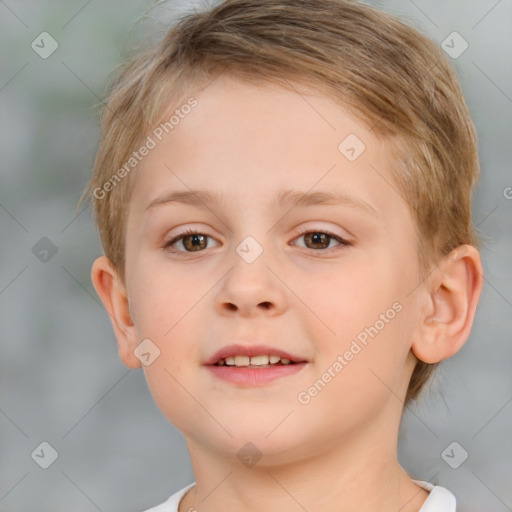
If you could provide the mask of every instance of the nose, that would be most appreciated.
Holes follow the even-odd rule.
[[[278,278],[275,269],[270,268],[262,256],[252,263],[248,263],[235,254],[233,265],[223,281],[216,297],[216,309],[219,314],[226,315],[237,313],[241,316],[248,317],[260,315],[275,316],[283,313],[287,307],[286,287],[282,280]]]

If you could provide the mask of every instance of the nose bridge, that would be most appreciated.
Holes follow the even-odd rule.
[[[272,260],[267,240],[263,235],[259,236],[261,243],[253,235],[248,235],[234,248],[231,269],[226,276],[216,298],[217,306],[223,311],[238,311],[243,314],[250,315],[260,311],[270,311],[274,313],[282,312],[285,307],[285,295],[282,284],[268,267],[271,266],[270,260]]]

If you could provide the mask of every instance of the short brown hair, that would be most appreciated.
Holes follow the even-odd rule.
[[[471,217],[471,193],[479,174],[476,134],[457,77],[441,49],[421,33],[392,16],[351,0],[226,0],[218,5],[183,17],[172,26],[162,41],[127,61],[112,84],[102,120],[102,135],[92,177],[83,197],[92,196],[95,217],[105,252],[124,281],[124,245],[126,213],[131,191],[129,177],[114,183],[101,198],[97,194],[129,158],[131,153],[161,120],[169,104],[178,105],[192,91],[224,73],[251,82],[275,82],[287,87],[303,84],[329,95],[365,123],[378,136],[388,138],[397,160],[393,173],[396,189],[409,205],[416,221],[419,261],[422,275],[427,275],[430,266],[460,244],[479,245]],[[405,403],[415,398],[436,366],[418,361],[411,378]]]

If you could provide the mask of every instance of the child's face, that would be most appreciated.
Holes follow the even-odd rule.
[[[367,436],[377,443],[381,435],[395,434],[414,360],[410,349],[421,307],[414,291],[418,285],[418,261],[413,219],[392,178],[389,147],[327,97],[302,95],[273,86],[268,89],[220,77],[201,93],[191,92],[199,103],[145,158],[137,170],[128,214],[126,240],[126,287],[133,323],[133,336],[119,341],[131,351],[144,339],[150,339],[161,353],[144,371],[153,397],[167,418],[181,430],[192,444],[221,454],[234,453],[250,441],[267,457],[261,461],[285,461],[330,449],[333,444]],[[254,356],[283,351],[304,362],[293,367],[246,369],[213,368],[204,364],[218,351],[233,344],[245,346],[266,345]],[[345,197],[340,203],[289,205],[273,202],[278,194],[289,190],[300,196],[322,192]],[[200,189],[222,198],[219,204],[167,202],[163,199],[176,191],[187,193]],[[363,153],[353,137],[339,150],[338,145],[353,133],[367,146]],[[189,228],[204,236],[179,238]],[[125,356],[125,363],[137,365],[136,358]]]

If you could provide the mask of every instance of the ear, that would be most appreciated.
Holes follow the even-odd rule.
[[[433,364],[450,357],[460,349],[469,337],[483,284],[483,272],[480,256],[477,249],[469,245],[461,245],[444,257],[420,291],[425,294],[425,307],[422,313],[418,327],[414,334],[411,348],[415,356],[423,362]]]
[[[134,350],[138,345],[135,327],[131,315],[125,286],[121,281],[110,259],[105,256],[102,256],[96,259],[92,267],[91,278],[95,289],[102,301],[111,319],[118,345],[119,355],[123,363],[130,368],[137,368],[141,366],[141,362],[134,354]]]

